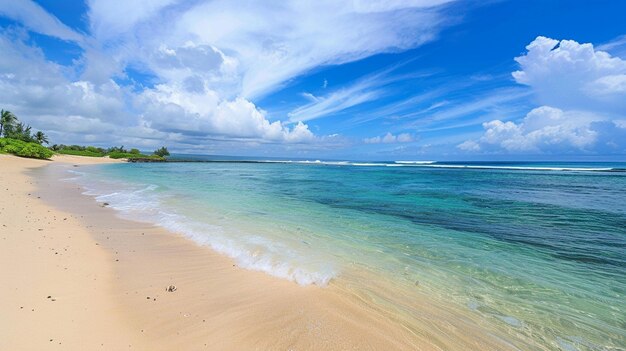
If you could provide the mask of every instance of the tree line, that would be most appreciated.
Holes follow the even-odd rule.
[[[21,122],[18,119],[14,114],[7,110],[2,109],[0,112],[0,137],[4,136],[7,138],[19,140],[26,142],[34,142],[40,144],[48,144],[48,137],[41,130],[34,133],[31,132],[32,128],[31,126]]]
[[[14,114],[7,110],[2,109],[0,112],[0,138],[4,137],[5,141],[0,146],[0,151],[3,151],[16,154],[28,143],[35,143],[39,145],[48,144],[49,142],[47,135],[41,131],[33,133],[31,126],[19,121],[19,120]],[[98,157],[107,156],[114,158],[149,158],[154,157],[162,159],[170,154],[166,147],[162,147],[154,151],[152,156],[143,155],[138,149],[134,148],[127,150],[124,146],[105,148],[90,146],[55,144],[46,149],[59,153],[74,155]],[[48,155],[48,153],[39,151],[37,155]],[[10,146],[6,139],[15,140]],[[49,158],[52,154],[51,152],[49,156],[36,158]],[[44,148],[43,146],[36,146]]]

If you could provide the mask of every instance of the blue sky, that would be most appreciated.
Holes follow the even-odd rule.
[[[107,145],[118,144],[149,150],[165,144],[173,151],[194,153],[341,159],[546,159],[626,159],[626,26],[623,21],[626,5],[623,1],[458,1],[448,0],[317,2],[309,4],[287,1],[270,5],[246,1],[116,0],[65,1],[0,0],[0,106],[15,113],[19,118],[48,133],[53,143]]]

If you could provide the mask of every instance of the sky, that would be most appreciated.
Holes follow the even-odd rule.
[[[441,0],[337,1],[83,0],[0,0],[0,108],[13,112],[19,119],[48,134],[51,143],[105,146],[122,145],[148,151],[164,145],[178,153],[364,160],[626,160],[626,1],[487,0],[483,1]]]

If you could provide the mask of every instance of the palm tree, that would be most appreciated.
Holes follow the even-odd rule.
[[[31,126],[23,123],[19,122],[14,125],[5,125],[5,137],[20,140],[27,142],[34,142],[35,140],[31,134]]]
[[[34,138],[39,144],[43,144],[44,143],[48,144],[49,142],[47,136],[41,131],[39,131],[35,133]]]
[[[6,127],[14,125],[17,121],[17,117],[12,113],[9,111],[1,110],[0,113],[0,136],[2,135],[3,131]]]
[[[170,155],[170,154],[166,147],[162,147],[154,151],[154,154],[161,157],[165,157]]]

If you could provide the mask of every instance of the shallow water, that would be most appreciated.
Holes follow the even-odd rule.
[[[425,294],[443,306],[460,313],[493,330],[521,349],[556,350],[583,350],[624,349],[626,342],[626,177],[625,164],[418,163],[302,162],[115,164],[74,168],[72,178],[100,201],[107,202],[124,217],[153,222],[234,258],[240,266],[304,284],[337,284],[356,295],[380,306],[409,324],[419,317],[413,302]]]

